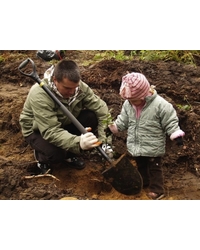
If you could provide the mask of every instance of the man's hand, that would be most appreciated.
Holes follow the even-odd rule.
[[[80,146],[82,150],[88,150],[93,148],[99,146],[98,140],[96,136],[91,132],[87,132],[87,133],[81,135],[80,138]]]

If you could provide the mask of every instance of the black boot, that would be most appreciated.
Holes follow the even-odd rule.
[[[43,163],[37,162],[37,166],[40,170],[40,174],[52,173],[51,172],[51,168],[49,164],[45,163]]]
[[[73,168],[78,169],[76,170],[81,170],[85,168],[85,164],[84,161],[83,161],[80,159],[76,157],[72,157],[67,159],[66,158],[66,162]]]
[[[39,170],[40,173],[38,174],[42,174],[51,173],[51,168],[50,164],[39,162],[38,159],[37,151],[35,149],[34,151],[34,155],[35,159],[37,162],[37,166]]]

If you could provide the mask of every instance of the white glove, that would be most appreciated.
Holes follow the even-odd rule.
[[[108,157],[112,159],[114,155],[114,152],[112,148],[109,144],[104,143],[103,145],[102,143],[102,148],[108,156]]]
[[[97,137],[91,132],[87,132],[87,133],[81,135],[80,138],[80,146],[82,150],[88,150],[93,148],[99,146]]]

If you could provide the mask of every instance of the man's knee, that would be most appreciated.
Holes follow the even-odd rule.
[[[93,111],[89,110],[82,110],[78,118],[78,119],[83,126],[86,127],[91,127],[94,131],[97,128],[98,124],[98,120],[96,115]]]

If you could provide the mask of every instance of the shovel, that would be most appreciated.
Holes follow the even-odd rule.
[[[143,183],[142,178],[140,174],[137,170],[131,163],[124,153],[118,160],[114,161],[110,158],[108,156],[103,149],[99,146],[95,147],[105,159],[109,162],[111,166],[107,169],[102,172],[102,174],[113,187],[119,192],[123,194],[130,195],[134,195],[140,193],[142,188]],[[29,58],[20,64],[18,68],[22,74],[31,78],[38,83],[40,87],[42,87],[47,94],[51,97],[63,112],[71,121],[75,125],[79,131],[83,134],[87,133],[87,131],[82,125],[72,114],[56,97],[39,77],[36,71],[35,63]],[[31,63],[32,67],[32,73],[27,72],[27,68],[26,66]],[[24,72],[21,70],[25,68]]]

